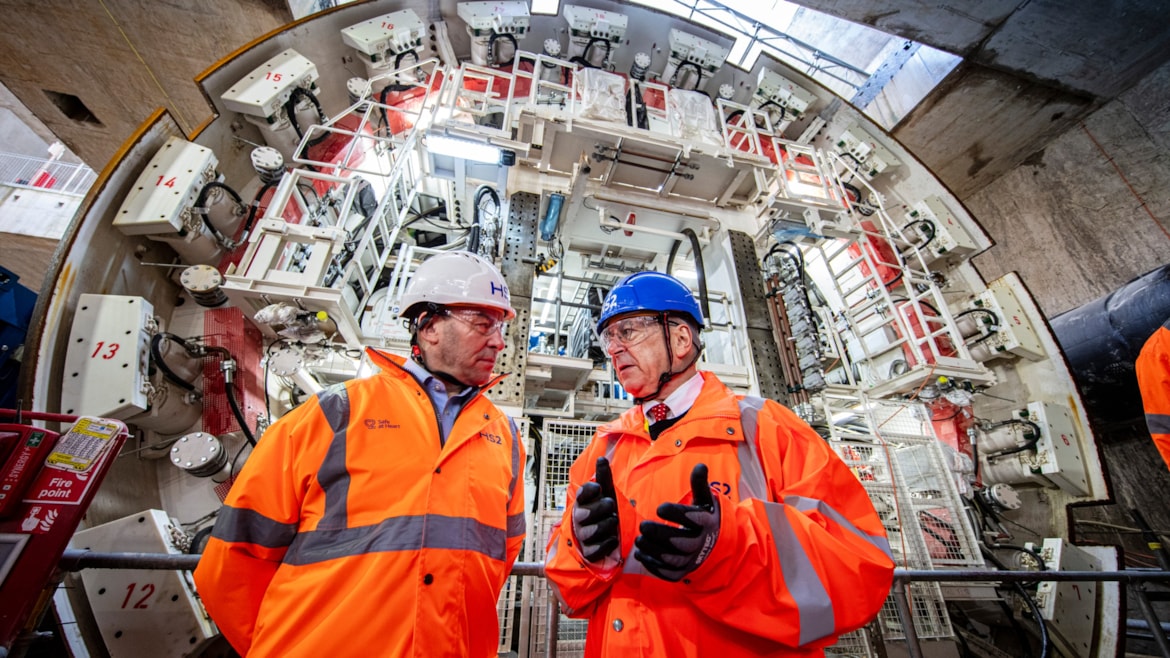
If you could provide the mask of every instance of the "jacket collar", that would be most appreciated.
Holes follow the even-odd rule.
[[[688,427],[688,435],[704,435],[731,440],[741,440],[742,432],[738,430],[733,434],[726,433],[729,425],[736,428],[740,427],[739,410],[735,394],[722,383],[714,374],[707,371],[698,371],[703,379],[703,386],[695,402],[678,423],[666,431],[673,432],[684,426]],[[598,428],[600,432],[612,432],[641,435],[649,438],[645,416],[641,404],[626,411],[618,418]]]

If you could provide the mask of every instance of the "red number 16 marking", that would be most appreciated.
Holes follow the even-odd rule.
[[[107,344],[99,340],[90,358],[97,358],[99,357],[105,360],[110,360],[114,358],[121,345],[117,343],[111,343]]]

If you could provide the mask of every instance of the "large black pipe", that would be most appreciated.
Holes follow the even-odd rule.
[[[1109,294],[1052,318],[1050,324],[1071,368],[1089,417],[1098,427],[1103,428],[1138,422],[1144,417],[1134,364],[1145,342],[1170,316],[1170,265],[1166,265],[1134,279]]]

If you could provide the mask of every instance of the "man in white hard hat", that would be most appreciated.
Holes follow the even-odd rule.
[[[380,655],[391,656],[435,655],[495,657],[498,644],[496,601],[524,539],[523,446],[514,424],[483,393],[503,376],[492,378],[496,358],[505,346],[506,323],[515,317],[503,277],[491,263],[468,252],[450,252],[431,257],[417,268],[401,305],[412,335],[412,356],[406,359],[370,348],[367,356],[382,369],[378,375],[333,386],[285,415],[267,430],[231,490],[194,577],[200,596],[222,632],[240,654],[250,656]]]

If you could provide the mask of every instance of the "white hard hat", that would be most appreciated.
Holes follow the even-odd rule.
[[[505,313],[506,320],[512,320],[516,314],[510,303],[509,290],[499,270],[487,260],[475,254],[464,251],[441,253],[431,257],[422,263],[415,272],[401,301],[402,316],[412,317],[422,310],[418,306],[429,303],[441,306],[454,305],[472,305],[497,309]]]

